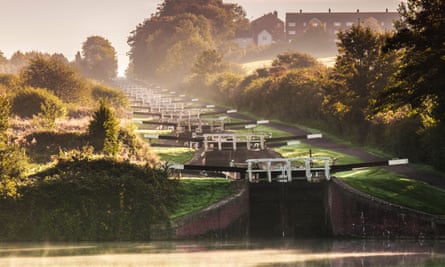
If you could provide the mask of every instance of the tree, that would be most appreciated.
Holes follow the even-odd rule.
[[[194,63],[204,50],[218,50],[238,30],[248,25],[244,10],[237,4],[225,4],[220,0],[193,0],[189,1],[177,0],[166,0],[159,5],[157,13],[137,26],[128,39],[128,43],[131,48],[129,55],[130,59],[129,75],[137,78],[164,79],[163,82],[172,82],[183,81],[184,77],[190,74]]]
[[[94,147],[98,150],[103,150],[105,154],[109,155],[114,156],[119,152],[121,145],[119,139],[119,122],[114,113],[112,109],[108,106],[104,100],[99,100],[99,108],[94,112],[93,117],[88,127],[88,133],[91,141]]]
[[[211,26],[208,20],[203,17],[192,14],[182,14],[174,17],[163,17],[156,19],[153,18],[140,26],[133,36],[129,38],[129,43],[132,48],[130,54],[130,58],[134,71],[133,76],[140,78],[146,78],[162,80],[165,83],[182,81],[185,76],[190,74],[192,66],[198,56],[204,51],[210,49],[215,46],[213,38],[211,34]]]
[[[214,49],[210,49],[203,52],[197,59],[192,69],[193,73],[200,75],[211,74],[221,72],[224,68],[223,56],[220,54]]]
[[[396,28],[397,30],[393,37],[387,39],[386,51],[398,50],[403,52],[400,67],[395,76],[395,83],[388,87],[378,100],[378,106],[381,110],[387,107],[394,109],[405,105],[409,105],[414,109],[422,113],[430,115],[435,121],[445,124],[445,75],[445,1],[441,0],[408,0],[400,5],[399,12],[402,16]]]
[[[378,93],[382,91],[389,82],[391,75],[395,70],[395,63],[396,57],[394,53],[382,54],[382,47],[384,43],[385,36],[377,33],[370,29],[357,25],[345,32],[340,32],[338,36],[340,41],[338,45],[339,54],[336,61],[335,67],[330,76],[330,82],[326,84],[325,89],[327,95],[324,104],[325,111],[350,124],[354,124],[355,136],[365,137],[368,125],[367,119],[373,114],[371,104],[374,103]]]
[[[83,59],[80,60],[81,68],[79,69],[84,72],[86,76],[91,77],[98,80],[108,80],[112,78],[116,77],[117,73],[118,64],[116,56],[116,52],[114,48],[108,40],[102,37],[98,36],[91,36],[83,43],[82,50]],[[76,61],[79,61],[79,59],[76,55]]]
[[[84,91],[87,89],[84,82],[76,71],[65,62],[57,57],[46,58],[42,56],[37,56],[31,60],[28,66],[24,68],[21,74],[21,77],[25,85],[27,85],[38,88],[45,88],[51,91],[62,100],[66,102],[75,102],[80,100],[85,97],[86,92]]]
[[[4,198],[9,197],[17,197],[17,188],[18,184],[23,177],[23,174],[26,169],[26,157],[19,147],[8,143],[7,130],[9,126],[9,121],[10,105],[5,95],[0,95],[0,197]]]
[[[6,143],[7,139],[7,130],[9,126],[10,104],[8,100],[5,95],[1,94],[0,95],[0,143]]]
[[[274,67],[282,67],[289,70],[289,69],[304,68],[319,66],[320,64],[315,58],[307,54],[303,54],[298,52],[292,53],[287,53],[281,54],[277,56],[277,58],[273,60],[272,65]]]

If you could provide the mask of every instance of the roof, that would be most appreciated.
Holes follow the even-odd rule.
[[[251,27],[253,35],[256,36],[261,32],[265,30],[271,34],[274,40],[279,40],[283,38],[284,36],[284,23],[280,18],[279,20],[278,15],[276,11],[275,12],[264,15],[261,17],[252,21],[251,23]]]

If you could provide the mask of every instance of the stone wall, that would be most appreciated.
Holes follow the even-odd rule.
[[[339,236],[369,238],[441,238],[445,237],[445,219],[438,216],[435,216],[410,209],[389,203],[362,193],[334,178],[330,184],[328,191],[328,206],[333,236]]]

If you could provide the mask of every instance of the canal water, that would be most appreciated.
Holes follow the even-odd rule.
[[[173,266],[221,266],[288,267],[292,266],[313,267],[345,267],[382,266],[386,267],[397,266],[445,266],[445,241],[413,240],[394,241],[384,240],[250,240],[248,241],[200,241],[129,243],[125,242],[105,243],[77,243],[73,244],[57,243],[0,243],[0,267],[33,267],[40,266],[87,267]]]

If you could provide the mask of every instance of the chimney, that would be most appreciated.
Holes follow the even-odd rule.
[[[356,12],[359,13],[360,12],[358,8]]]
[[[278,17],[278,12],[276,11],[274,11],[273,14],[277,19]]]
[[[331,8],[328,9],[329,15],[331,12]]]
[[[300,14],[302,14],[302,9],[299,10]]]
[[[386,13],[388,13],[388,8],[386,8]]]

